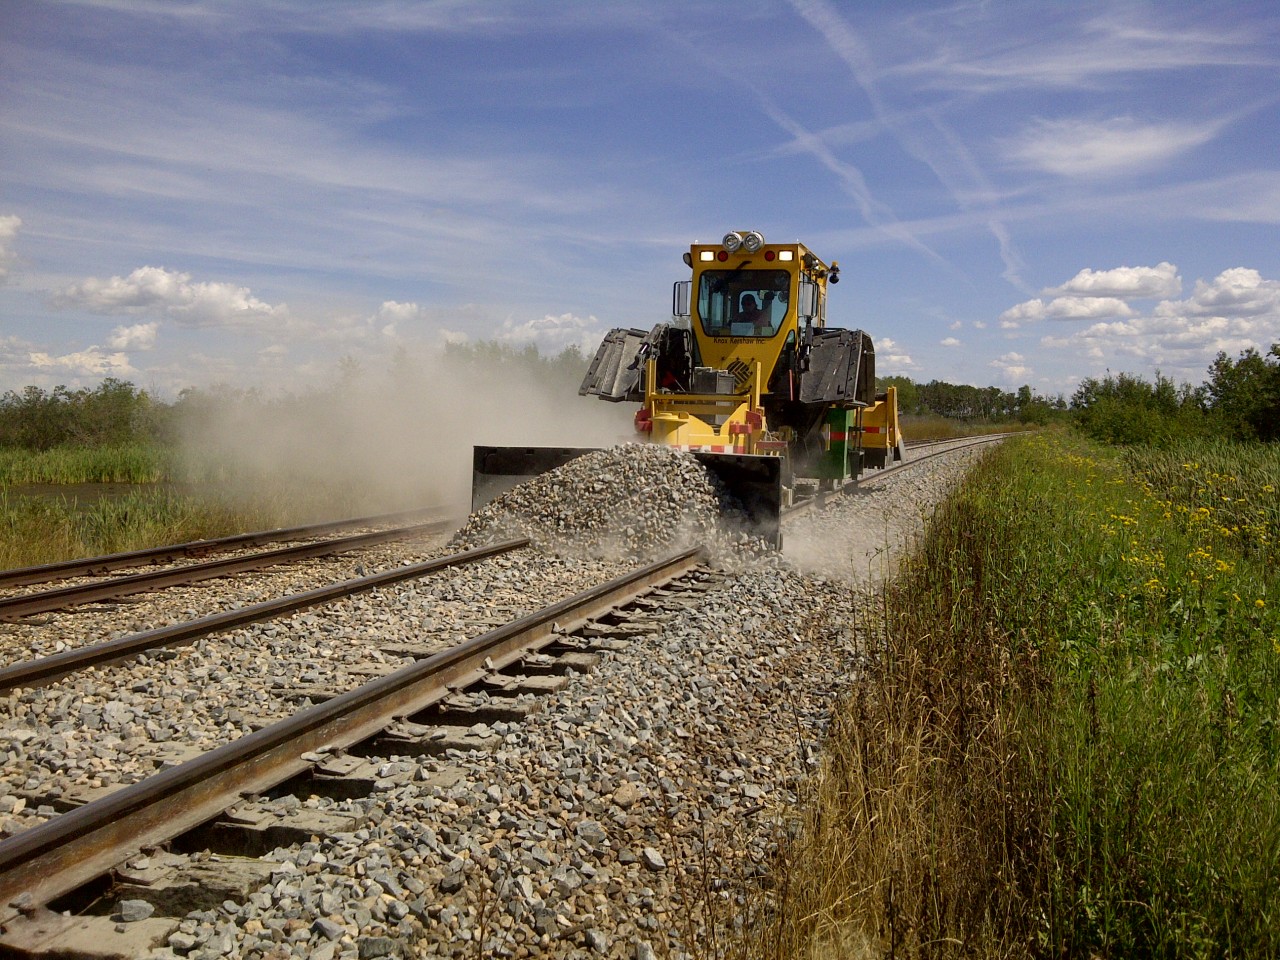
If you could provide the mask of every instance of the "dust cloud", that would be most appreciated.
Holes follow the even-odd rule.
[[[326,517],[341,509],[355,515],[444,506],[457,519],[469,510],[473,445],[598,447],[636,439],[631,423],[635,404],[612,404],[576,393],[586,368],[553,377],[556,366],[520,358],[486,359],[445,354],[398,358],[387,371],[345,369],[332,383],[296,394],[268,399],[257,394],[213,395],[188,422],[182,446],[189,476],[213,484],[233,499],[296,498],[294,516],[313,513]]]

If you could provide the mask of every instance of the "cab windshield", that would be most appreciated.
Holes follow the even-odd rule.
[[[786,314],[789,300],[790,273],[786,270],[726,270],[704,270],[699,281],[697,308],[703,331],[712,337],[770,337],[777,333]]]

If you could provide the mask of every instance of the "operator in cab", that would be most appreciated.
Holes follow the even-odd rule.
[[[773,333],[771,311],[761,309],[754,295],[746,294],[742,299],[738,320],[742,323],[752,323],[756,336],[767,336]]]

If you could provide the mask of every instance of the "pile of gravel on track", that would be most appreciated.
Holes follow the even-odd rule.
[[[627,444],[585,454],[554,470],[518,485],[475,512],[450,543],[451,549],[468,549],[507,538],[528,537],[541,549],[600,557],[652,558],[668,554],[686,545],[723,543],[722,520],[739,523],[743,513],[736,499],[693,455],[656,444]],[[738,535],[738,543],[749,539]]]

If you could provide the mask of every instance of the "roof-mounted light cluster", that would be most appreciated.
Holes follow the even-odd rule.
[[[765,243],[763,236],[758,231],[749,231],[744,234],[735,232],[726,233],[722,239],[722,245],[727,252],[733,253],[740,249],[752,254],[758,252]]]

